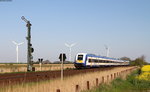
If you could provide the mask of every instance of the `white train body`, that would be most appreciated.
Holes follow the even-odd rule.
[[[109,66],[122,66],[129,65],[129,61],[122,60],[114,58],[109,57],[99,56],[92,54],[82,53],[78,53],[75,58],[75,60],[74,64],[76,68],[87,68],[94,67]]]

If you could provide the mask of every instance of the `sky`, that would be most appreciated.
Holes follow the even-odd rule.
[[[27,62],[27,42],[26,38],[27,34],[27,29],[26,24],[22,19],[21,21],[21,16],[25,16],[25,18],[31,22],[31,37],[32,35],[31,41],[34,49],[33,57],[35,62],[39,58],[43,58],[44,60],[57,61],[60,53],[66,53],[68,61],[69,57],[69,48],[65,47],[65,43],[69,44],[76,43],[76,44],[72,49],[72,62],[77,53],[90,53],[98,55],[106,56],[106,50],[105,45],[109,47],[110,51],[109,56],[111,57],[120,58],[125,56],[130,58],[133,60],[143,55],[146,57],[146,61],[150,62],[150,41],[150,0],[5,0],[0,1],[0,54],[0,62],[16,62],[16,46],[11,41],[15,41],[18,43],[23,42],[25,43],[19,46],[19,62]]]

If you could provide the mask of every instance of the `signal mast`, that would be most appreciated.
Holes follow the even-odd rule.
[[[34,51],[33,47],[32,49],[31,38],[31,25],[30,21],[29,21],[23,16],[20,18],[23,20],[27,23],[26,28],[27,26],[28,33],[26,34],[28,34],[26,38],[27,40],[27,71],[34,71],[35,70],[33,66],[33,58],[32,54]]]

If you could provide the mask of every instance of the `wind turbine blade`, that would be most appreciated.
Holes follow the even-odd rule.
[[[16,45],[18,44],[14,41],[11,42],[14,43]]]
[[[65,44],[67,47],[71,47],[66,43]]]
[[[20,43],[17,44],[20,45],[24,43],[25,42],[22,42]]]
[[[70,47],[72,47],[77,44],[75,43],[74,43],[70,45],[72,46]]]
[[[107,45],[104,45],[106,49],[108,49]]]

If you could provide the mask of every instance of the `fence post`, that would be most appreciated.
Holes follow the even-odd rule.
[[[116,73],[114,73],[114,80],[116,77]]]
[[[98,86],[98,78],[96,78],[96,86]]]
[[[113,80],[113,74],[111,74],[111,80]]]
[[[87,81],[87,90],[91,89],[90,88],[89,81]]]
[[[104,76],[102,76],[102,83],[104,83]]]
[[[56,92],[60,92],[60,89],[57,89]]]
[[[107,83],[109,80],[109,75],[107,75]]]
[[[79,85],[76,85],[75,92],[79,92]]]

